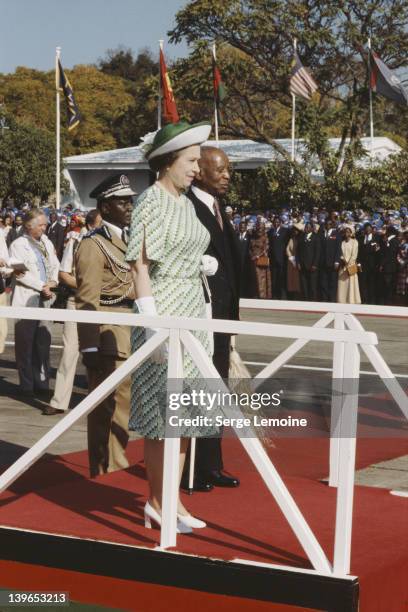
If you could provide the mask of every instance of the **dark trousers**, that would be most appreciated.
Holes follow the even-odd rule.
[[[283,264],[272,263],[271,269],[272,281],[272,299],[286,299],[286,279],[287,269],[285,263]]]
[[[359,275],[359,285],[361,294],[362,302],[369,304],[375,304],[377,300],[376,297],[376,285],[378,272],[375,269],[371,270],[364,270],[364,266],[362,271]]]
[[[332,266],[324,266],[320,271],[320,297],[321,301],[328,302],[336,302],[337,287],[338,277],[338,271]]]
[[[302,268],[300,271],[300,281],[302,294],[302,298],[306,301],[317,301],[317,290],[318,272],[317,270],[313,271]]]
[[[21,391],[30,392],[36,390],[48,390],[49,386],[50,368],[49,358],[51,341],[51,335],[48,321],[38,321],[21,319],[15,322],[15,351],[16,365],[18,370],[20,386]]]
[[[383,298],[383,302],[385,305],[389,305],[393,303],[393,299],[396,288],[396,277],[397,277],[396,273],[383,273],[382,278]]]
[[[215,470],[219,471],[223,469],[223,464],[221,442],[221,434],[219,437],[209,438],[196,438],[195,475],[199,479],[204,478],[210,472]],[[228,379],[230,352],[230,335],[216,333],[214,336],[214,348],[213,363],[220,375],[224,379]],[[184,473],[184,477],[188,479],[189,467],[189,460],[190,454],[188,449],[185,464]]]

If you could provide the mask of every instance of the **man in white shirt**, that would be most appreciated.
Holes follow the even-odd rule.
[[[4,233],[2,229],[0,229],[0,306],[7,306],[7,296],[5,290],[5,284],[4,280],[6,268],[9,257],[8,251],[5,238]],[[4,351],[8,328],[7,327],[7,319],[0,318],[0,354]]]
[[[49,406],[44,408],[43,414],[49,416],[67,411],[70,403],[76,370],[79,354],[79,350],[77,325],[75,322],[67,321],[64,322],[62,338],[63,344],[63,350],[57,372],[54,393]],[[65,247],[59,271],[59,275],[60,287],[64,286],[68,296],[66,309],[70,310],[75,310],[75,294],[77,286],[75,271],[75,253],[84,234],[72,232],[72,235]],[[102,220],[99,211],[95,210],[92,216],[92,222],[87,224],[87,229],[92,230],[100,226]]]
[[[16,308],[20,307],[50,307],[54,297],[51,289],[58,284],[58,276],[59,264],[53,245],[45,235],[47,220],[43,212],[39,209],[33,209],[24,216],[24,235],[16,239],[10,246],[10,257],[25,264],[27,271],[17,277],[14,282],[11,305]],[[49,356],[51,340],[51,335],[48,322],[20,319],[15,322],[15,349],[16,361],[20,382],[20,393],[32,396],[35,391],[40,393],[49,391]]]

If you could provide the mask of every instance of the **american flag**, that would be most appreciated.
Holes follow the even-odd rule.
[[[318,88],[317,84],[308,71],[302,64],[296,52],[295,52],[292,64],[292,69],[290,81],[290,93],[310,101],[312,95]]]

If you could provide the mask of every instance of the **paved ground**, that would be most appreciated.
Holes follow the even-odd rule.
[[[0,465],[8,464],[19,456],[45,433],[61,416],[46,417],[40,414],[45,402],[35,397],[22,400],[19,396],[18,377],[15,369],[12,324],[9,324],[10,330],[6,350],[0,357]],[[389,319],[373,317],[360,317],[361,321],[366,330],[377,333],[379,340],[379,350],[394,373],[401,375],[400,381],[406,389],[408,382],[408,352],[406,319]],[[319,368],[330,368],[332,355],[332,344],[315,342],[309,344],[291,360],[290,365],[301,366],[301,370],[286,368],[279,374],[286,382],[295,380],[298,385],[311,389],[324,374]],[[408,490],[408,456],[379,464],[360,471],[357,475],[357,482],[371,486],[388,487]],[[240,336],[237,340],[237,347],[243,359],[251,364],[249,368],[253,375],[261,368],[260,364],[268,362],[290,344],[290,340]],[[243,312],[243,320],[302,325],[310,325],[322,316],[317,314],[247,310]],[[83,419],[54,444],[48,451],[56,454],[86,449],[86,427]],[[72,401],[73,407],[86,395],[86,381],[84,367],[79,363]],[[60,346],[62,325],[56,323],[53,327],[53,345]],[[53,368],[53,383],[61,349],[53,348],[51,354],[51,361]],[[372,368],[366,357],[362,354],[361,369],[370,372]],[[366,377],[370,382],[374,382],[374,377]],[[379,382],[379,389],[383,388]]]

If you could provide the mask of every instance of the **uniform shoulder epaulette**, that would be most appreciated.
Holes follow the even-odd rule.
[[[85,235],[83,239],[101,236],[102,237],[111,240],[112,238],[111,234],[108,227],[104,225],[101,226],[101,227],[94,229],[90,231],[86,234]]]

